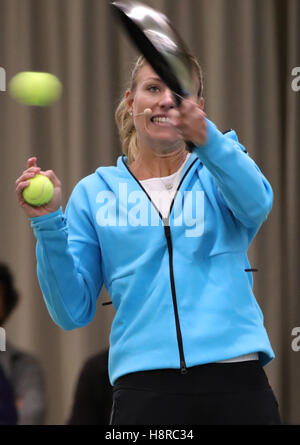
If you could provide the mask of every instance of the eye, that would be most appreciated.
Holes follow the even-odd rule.
[[[153,93],[155,93],[159,91],[159,87],[156,85],[151,85],[147,87],[147,90]]]

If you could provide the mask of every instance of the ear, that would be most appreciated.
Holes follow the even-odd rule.
[[[205,102],[205,100],[202,96],[199,100],[199,105],[202,111],[204,110]]]
[[[127,104],[128,108],[128,112],[131,112],[132,110],[134,98],[133,99],[133,94],[131,90],[127,90],[125,96],[125,97]]]

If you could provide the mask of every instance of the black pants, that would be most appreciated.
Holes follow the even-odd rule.
[[[120,377],[115,383],[113,394],[113,404],[110,421],[110,425],[277,425],[281,424],[277,401],[270,386],[266,375],[259,361],[245,361],[232,363],[215,363],[196,366],[188,369],[187,374],[181,374],[179,370],[168,369],[133,373]]]

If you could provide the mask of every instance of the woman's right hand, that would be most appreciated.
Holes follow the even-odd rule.
[[[27,169],[23,173],[16,181],[16,191],[18,202],[20,206],[24,211],[29,218],[42,216],[57,211],[61,207],[62,199],[61,187],[61,183],[52,170],[45,171],[41,171],[41,168],[37,166],[37,157],[33,157],[27,160]],[[37,174],[42,174],[48,177],[52,182],[54,187],[54,191],[53,196],[50,202],[45,205],[39,207],[30,205],[24,201],[22,193],[25,188],[30,184],[29,179],[33,178]]]

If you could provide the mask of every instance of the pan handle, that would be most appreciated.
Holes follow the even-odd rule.
[[[175,98],[176,106],[179,107],[181,105],[182,99],[184,93],[182,94],[178,94],[174,92],[173,91],[174,100]],[[187,148],[190,153],[192,153],[196,146],[193,142],[190,141],[186,141]]]
[[[187,148],[190,153],[194,152],[193,151],[196,147],[196,146],[193,142],[189,141],[186,141]]]

